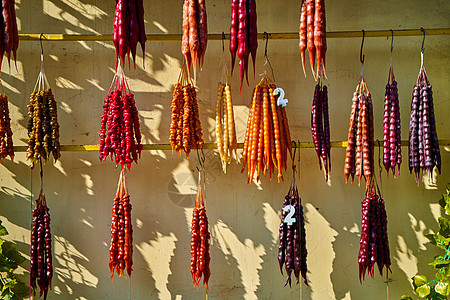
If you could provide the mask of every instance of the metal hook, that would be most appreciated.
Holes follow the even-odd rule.
[[[222,49],[224,53],[224,46],[225,34],[226,33],[222,32]]]
[[[422,26],[421,29],[421,30],[423,34],[423,38],[422,43],[421,51],[422,55],[424,53],[424,49],[425,35],[425,30]]]
[[[362,35],[363,33],[362,40],[360,51],[360,61],[362,65],[364,63],[365,55],[362,54],[363,50],[364,40],[365,36],[365,32],[366,31],[362,30]]]
[[[263,33],[263,38],[264,38],[266,42],[265,45],[265,52],[264,56],[267,57],[267,53],[268,45],[269,34],[266,32]]]
[[[42,56],[44,53],[42,41],[42,38],[45,38],[43,33],[41,33],[39,37],[41,50],[41,51]]]
[[[197,155],[200,167],[200,170],[198,166],[196,168],[198,172],[202,172],[204,168],[205,156],[203,151],[203,147],[201,150],[201,154],[202,154],[200,157],[198,146],[197,149]]]

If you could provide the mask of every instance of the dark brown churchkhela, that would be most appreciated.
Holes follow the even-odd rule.
[[[326,86],[322,84],[322,74],[319,74],[319,81],[315,88],[311,113],[311,129],[315,150],[319,160],[319,166],[321,170],[323,165],[325,170],[326,180],[328,180],[328,173],[331,169],[331,152],[329,117],[328,98],[328,91]]]
[[[33,92],[30,97],[30,102],[28,105],[28,137],[29,137],[27,153],[27,159],[34,161],[43,158],[45,161],[49,159],[51,153],[55,161],[60,157],[59,128],[57,117],[57,105],[51,90],[49,87],[48,89],[37,92]]]
[[[39,196],[36,200],[36,206],[33,210],[32,215],[31,244],[30,249],[30,285],[34,296],[38,284],[40,291],[40,296],[44,295],[44,299],[46,299],[49,287],[51,291],[51,282],[53,274],[52,259],[52,247],[49,210],[47,206],[45,196],[41,189]]]
[[[426,171],[430,182],[432,180],[434,167],[437,167],[439,173],[441,173],[441,159],[436,128],[436,124],[434,112],[433,96],[432,87],[429,81],[424,67],[422,66],[420,70],[416,84],[413,89],[409,129],[409,144],[408,148],[409,158],[409,167],[410,173],[414,172],[417,184],[419,184],[420,170],[424,175]]]
[[[278,259],[281,273],[283,274],[283,264],[287,274],[285,285],[289,284],[291,287],[291,275],[293,271],[298,283],[299,283],[300,275],[302,276],[305,284],[308,285],[307,278],[307,257],[306,240],[305,221],[303,209],[296,184],[294,178],[288,193],[285,197],[282,208],[282,219],[279,228],[279,236]],[[292,214],[292,209],[295,212]]]

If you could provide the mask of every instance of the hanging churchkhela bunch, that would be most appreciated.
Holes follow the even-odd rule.
[[[383,267],[386,267],[386,275],[387,277],[390,270],[391,261],[390,260],[390,254],[387,230],[387,219],[384,200],[376,193],[374,185],[372,183],[367,190],[363,201],[362,202],[362,218],[360,244],[360,248],[358,256],[359,272],[359,277],[361,284],[367,272],[373,278],[374,274],[375,262],[377,265],[381,276],[383,276]]]
[[[234,159],[238,161],[237,150],[237,142],[234,118],[234,112],[231,94],[231,87],[227,79],[228,72],[227,71],[224,54],[222,54],[223,63],[222,80],[226,83],[219,82],[218,86],[216,110],[216,140],[221,160],[224,173],[226,173],[227,164],[231,163],[231,158],[234,154]]]
[[[327,48],[326,33],[325,0],[303,0],[301,9],[299,35],[299,46],[301,53],[303,71],[306,77],[305,64],[305,54],[306,48],[308,48],[311,68],[315,80],[317,80],[322,69],[326,77],[325,62]],[[317,60],[317,71],[314,70],[315,62]]]
[[[19,43],[19,40],[17,24],[15,9],[15,0],[2,0],[1,5],[0,28],[0,41],[0,66],[3,59],[3,56],[6,51],[8,61],[8,65],[10,65],[11,50],[13,53],[14,60],[16,64],[16,55]]]
[[[128,193],[126,177],[126,169],[122,169],[120,175],[116,195],[113,201],[111,229],[111,241],[109,250],[110,254],[109,265],[111,279],[113,279],[114,269],[119,276],[125,276],[125,268],[129,277],[131,276],[133,260],[132,262],[133,246],[132,247],[133,235],[131,212],[132,207],[130,201],[130,197]]]
[[[4,93],[0,95],[0,162],[9,155],[12,161],[14,158],[13,142],[12,137],[12,132],[10,126],[10,120],[7,96]],[[3,92],[3,85],[1,85],[2,90]]]
[[[217,94],[216,115],[216,139],[221,159],[224,173],[226,173],[226,168],[227,164],[231,163],[231,157],[234,156],[237,161],[237,142],[234,118],[234,114],[231,96],[231,86],[227,83],[219,82]]]
[[[327,86],[322,85],[322,74],[319,75],[319,80],[315,88],[311,114],[311,129],[314,145],[319,161],[319,166],[322,171],[322,165],[324,166],[326,177],[326,182],[328,179],[328,172],[331,171],[331,154],[330,131],[329,119],[328,98],[328,93]]]
[[[411,108],[409,131],[409,166],[410,174],[414,169],[415,178],[418,185],[421,168],[423,174],[428,173],[428,177],[430,182],[432,181],[432,175],[435,165],[440,175],[441,172],[441,159],[435,121],[432,86],[429,82],[424,66],[420,70],[416,84],[413,90]]]
[[[285,286],[289,283],[291,287],[291,274],[293,270],[298,283],[299,283],[300,273],[303,278],[305,284],[308,285],[307,278],[307,259],[306,238],[305,221],[303,207],[299,195],[295,179],[295,167],[294,169],[294,178],[288,193],[285,197],[282,208],[282,220],[279,229],[279,236],[278,259],[281,273],[283,274],[283,266],[284,264],[287,275]]]
[[[197,61],[201,70],[203,67],[204,55],[206,51],[208,34],[206,7],[205,0],[184,0],[183,5],[183,17],[182,28],[183,32],[182,39],[182,47],[181,49],[186,61],[187,67],[188,77],[190,77],[190,69],[191,63],[193,64],[194,74],[194,78],[196,78],[197,66]]]
[[[32,212],[32,221],[30,249],[30,286],[34,296],[38,285],[40,289],[39,297],[43,295],[46,300],[49,287],[51,291],[51,283],[53,274],[52,259],[52,243],[50,225],[50,219],[49,210],[46,203],[46,199],[42,189],[41,190],[38,199],[36,199],[36,206]]]
[[[266,75],[265,75],[255,88],[253,92],[248,119],[244,143],[243,158],[243,167],[241,173],[245,170],[246,164],[248,168],[248,183],[250,183],[256,174],[256,180],[259,180],[261,170],[265,176],[268,170],[271,178],[275,168],[278,170],[278,183],[283,179],[282,173],[282,169],[287,169],[287,153],[288,149],[292,160],[292,149],[289,126],[285,108],[277,102],[279,98],[277,88],[273,81]]]
[[[203,275],[203,283],[208,290],[208,282],[211,274],[209,266],[210,262],[209,244],[210,234],[208,228],[208,222],[201,183],[201,172],[199,172],[199,176],[195,206],[193,210],[191,229],[191,248],[190,271],[192,275],[193,285],[198,288]]]
[[[356,174],[360,185],[362,175],[364,177],[368,186],[374,173],[374,139],[373,116],[373,107],[370,93],[363,77],[361,77],[353,96],[348,137],[348,145],[346,149],[346,154],[344,172],[347,183],[350,175],[352,178],[352,185]]]
[[[46,77],[43,66],[43,54],[41,54],[41,69],[33,92],[30,97],[30,101],[28,105],[28,126],[27,126],[29,141],[28,139],[27,158],[33,162],[42,158],[47,161],[52,153],[55,162],[60,156],[59,127],[57,116],[57,105]]]
[[[170,134],[169,138],[172,149],[176,150],[177,154],[179,154],[181,150],[184,150],[188,158],[192,148],[193,149],[202,148],[203,144],[201,123],[199,117],[198,103],[197,102],[195,88],[187,72],[186,65],[183,65],[177,82],[174,87],[173,97],[171,107],[172,111],[171,118]]]
[[[232,0],[231,9],[230,43],[230,49],[232,60],[232,69],[231,73],[233,73],[236,55],[236,51],[239,57],[240,73],[240,91],[242,90],[242,86],[244,75],[245,75],[248,85],[248,66],[249,54],[251,54],[253,63],[254,73],[255,71],[255,61],[258,44],[257,37],[258,32],[257,27],[256,0]]]
[[[103,114],[101,119],[99,159],[105,162],[108,155],[111,155],[111,161],[115,157],[116,167],[120,164],[122,168],[125,164],[130,170],[132,161],[137,162],[142,149],[140,127],[138,113],[135,103],[134,96],[131,92],[120,64],[118,64],[111,86],[103,106]]]
[[[384,123],[383,154],[383,163],[388,175],[391,168],[394,176],[395,172],[395,168],[397,164],[398,174],[400,173],[400,165],[402,161],[401,150],[401,130],[400,111],[398,95],[397,83],[394,76],[392,64],[391,64],[385,94],[384,112],[383,125]]]
[[[145,56],[145,45],[146,39],[144,19],[144,15],[143,0],[118,0],[116,2],[115,15],[113,27],[113,40],[116,51],[116,66],[119,62],[119,56],[125,65],[125,55],[128,55],[128,62],[130,68],[130,51],[133,58],[134,68],[136,68],[135,61],[137,44],[140,43],[142,48],[143,60]]]

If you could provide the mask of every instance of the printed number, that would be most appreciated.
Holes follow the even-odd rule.
[[[288,101],[288,99],[285,99],[285,93],[283,89],[281,88],[277,88],[273,91],[273,95],[275,96],[279,94],[280,95],[277,100],[277,105],[280,106],[285,107],[287,105]]]
[[[292,216],[295,214],[295,210],[294,206],[290,205],[288,205],[283,208],[283,211],[289,211],[289,212],[285,218],[283,222],[290,226],[295,222],[296,222],[296,219]]]

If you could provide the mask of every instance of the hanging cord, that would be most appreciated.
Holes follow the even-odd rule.
[[[421,30],[423,34],[423,37],[421,49],[421,70],[423,66],[424,47],[425,37],[425,30],[422,26],[421,29]]]
[[[264,68],[264,72],[259,76],[267,76],[267,65],[270,67],[272,75],[272,78],[273,82],[276,82],[273,69],[270,62],[267,54],[268,50],[268,43],[269,37],[270,35],[266,32],[263,33],[263,38],[265,41],[265,48],[264,55],[265,59]]]
[[[361,69],[361,77],[363,77],[363,69],[365,57],[365,55],[363,55],[363,49],[365,36],[365,32],[366,31],[362,30],[362,35],[363,33],[362,39],[360,51],[360,55]]]

